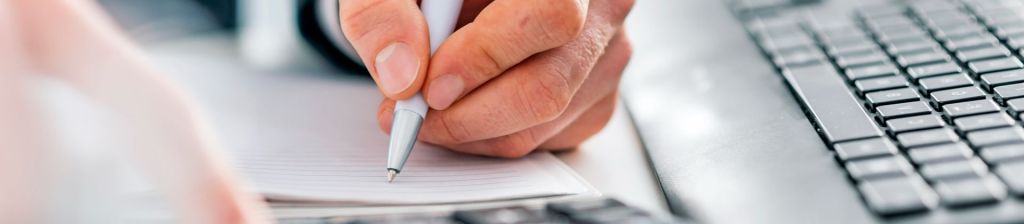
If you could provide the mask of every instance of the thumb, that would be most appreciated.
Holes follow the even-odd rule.
[[[429,46],[427,26],[415,0],[340,0],[340,16],[342,29],[345,36],[352,44],[358,54],[367,67],[381,91],[387,97],[393,99],[404,99],[410,97],[418,92],[424,80],[429,58]]]

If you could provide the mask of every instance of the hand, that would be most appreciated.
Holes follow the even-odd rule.
[[[366,65],[383,94],[387,97],[379,108],[379,122],[384,132],[389,132],[395,100],[408,98],[421,90],[431,108],[420,132],[419,140],[467,153],[504,157],[520,157],[536,149],[553,150],[573,148],[600,130],[606,124],[615,108],[618,84],[623,70],[631,55],[631,47],[622,29],[623,20],[633,6],[632,0],[466,0],[460,20],[462,26],[445,41],[431,59],[425,21],[414,0],[342,0],[340,6],[343,31]]]
[[[269,221],[265,206],[258,196],[244,192],[228,167],[220,158],[215,146],[208,141],[204,127],[198,123],[190,106],[175,87],[144,61],[145,57],[107,18],[95,2],[75,0],[0,0],[0,109],[0,123],[8,125],[0,133],[0,179],[0,195],[11,195],[15,199],[0,201],[0,223],[33,223],[55,216],[54,211],[66,211],[65,205],[53,206],[63,200],[55,201],[46,189],[52,188],[55,172],[49,168],[60,165],[50,143],[43,139],[39,129],[47,123],[37,119],[32,99],[22,91],[31,88],[30,75],[43,74],[72,86],[114,121],[108,125],[121,128],[125,136],[119,136],[118,154],[132,158],[155,187],[176,213],[175,220],[185,223],[264,223]]]

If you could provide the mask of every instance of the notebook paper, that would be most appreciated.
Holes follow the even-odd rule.
[[[177,77],[200,103],[200,110],[213,126],[222,145],[228,149],[235,165],[255,190],[272,200],[322,202],[342,202],[380,204],[416,204],[447,203],[594,193],[590,187],[550,153],[538,152],[520,159],[498,159],[463,154],[420,143],[415,148],[402,172],[393,183],[386,183],[385,170],[388,137],[379,128],[375,117],[381,98],[375,87],[365,79],[341,80],[327,76],[313,76],[227,75]]]

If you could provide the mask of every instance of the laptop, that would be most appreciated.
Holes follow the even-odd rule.
[[[1012,0],[920,0],[914,1],[842,0],[732,0],[724,1],[678,1],[640,2],[628,21],[636,52],[623,80],[623,97],[673,212],[709,223],[1024,223],[1024,132],[1021,121],[1024,113],[1024,63],[1020,62],[1024,45],[1024,2]]]

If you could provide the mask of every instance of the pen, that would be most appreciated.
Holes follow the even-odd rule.
[[[428,111],[428,107],[420,92],[412,97],[397,102],[394,110],[388,150],[387,173],[386,175],[388,182],[392,182],[401,171],[416,142],[421,125]],[[453,32],[462,4],[462,0],[424,0],[420,6],[428,26],[430,50],[432,56],[442,42]]]

